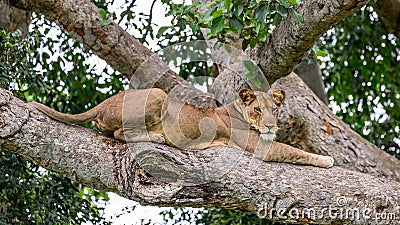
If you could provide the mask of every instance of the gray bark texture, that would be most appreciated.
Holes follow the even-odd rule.
[[[374,10],[376,11],[379,16],[379,17],[383,22],[388,32],[394,34],[396,37],[400,38],[400,0],[378,0],[373,6]]]
[[[292,72],[296,73],[319,98],[326,105],[328,105],[328,101],[327,94],[324,88],[325,88],[322,77],[322,72],[319,65],[316,61],[314,63],[310,64],[307,63],[306,60],[304,60],[296,66]],[[315,54],[311,54],[315,57],[316,59]]]
[[[381,219],[382,215],[391,215],[399,212],[399,182],[337,167],[329,169],[278,163],[265,163],[240,150],[221,147],[217,147],[199,151],[189,151],[152,143],[132,143],[127,145],[105,137],[85,128],[61,123],[50,119],[15,97],[8,91],[0,90],[0,146],[8,151],[17,153],[48,169],[64,175],[89,186],[106,191],[111,191],[142,204],[165,206],[180,205],[196,207],[214,207],[229,208],[252,212],[275,221],[324,224],[384,224],[396,222],[398,218]],[[220,156],[228,162],[236,162],[225,171],[221,171],[223,160],[218,163],[212,161]]]
[[[22,31],[23,36],[27,34],[29,25],[31,20],[30,18],[32,14],[28,11],[23,10],[16,8],[12,6],[6,1],[0,1],[0,28],[4,29],[8,32],[13,32],[19,29],[20,30]]]

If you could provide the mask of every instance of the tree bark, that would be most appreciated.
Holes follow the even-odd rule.
[[[8,92],[0,89],[0,147],[9,151],[17,153],[47,168],[77,181],[105,191],[112,191],[122,196],[144,204],[164,206],[180,205],[196,207],[212,207],[231,208],[255,213],[275,221],[305,223],[332,224],[385,224],[388,220],[379,220],[380,215],[395,215],[398,211],[400,193],[398,187],[400,183],[337,167],[326,169],[286,164],[261,162],[241,150],[219,147],[198,151],[183,150],[153,143],[138,143],[124,144],[102,136],[88,129],[77,126],[64,124],[50,119],[14,97]],[[232,163],[226,170],[221,172],[222,163]],[[217,157],[222,157],[222,161],[214,162]]]
[[[21,30],[23,35],[21,36],[25,36],[27,34],[29,25],[31,20],[31,12],[19,9],[18,9],[12,6],[7,2],[9,1],[0,1],[0,28],[4,29],[8,32],[13,32],[17,30]]]
[[[393,33],[396,37],[400,38],[400,0],[378,0],[373,6],[374,9],[377,13],[384,24],[389,33]]]
[[[314,57],[314,61],[312,64],[308,64],[306,60],[304,60],[294,68],[293,72],[297,74],[307,85],[318,97],[325,105],[328,105],[328,101],[327,94],[325,90],[325,88],[322,77],[322,72],[316,58],[315,54],[311,53],[310,53],[308,57]]]

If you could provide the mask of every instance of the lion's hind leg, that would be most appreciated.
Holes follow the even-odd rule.
[[[165,143],[165,139],[163,135],[155,132],[149,131],[148,133],[147,131],[141,132],[135,132],[128,130],[123,130],[123,128],[120,128],[114,132],[114,138],[121,141],[126,142],[132,143],[135,142],[150,142]]]
[[[332,167],[334,163],[334,159],[329,156],[324,156],[306,152],[302,150],[292,147],[288,145],[276,142],[273,142],[271,147],[267,155],[264,159],[265,161],[269,161],[284,162],[298,164],[306,165],[310,165],[327,168]]]

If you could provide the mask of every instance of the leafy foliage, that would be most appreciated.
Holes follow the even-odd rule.
[[[53,173],[46,171],[42,168],[23,159],[0,149],[0,169],[1,173],[0,180],[0,224],[81,224],[90,221],[93,223],[104,222],[99,210],[102,210],[93,203],[103,201],[108,199],[107,194],[89,189],[88,189],[65,178]]]
[[[218,38],[221,42],[228,38],[234,40],[232,33],[238,34],[243,41],[242,48],[245,49],[249,46],[254,48],[257,44],[266,40],[267,36],[275,26],[281,22],[282,18],[286,18],[292,11],[300,23],[302,20],[301,15],[295,10],[294,5],[299,4],[300,0],[252,0],[248,1],[230,0],[221,0],[213,1],[203,4],[196,2],[192,4],[176,4],[166,0],[163,0],[170,8],[169,12],[165,15],[174,17],[175,21],[174,25],[167,27],[160,27],[156,37],[160,37],[168,30],[179,32],[183,32],[189,28],[193,34],[199,33],[200,28],[207,28],[210,30],[208,34],[210,38]]]
[[[42,86],[41,81],[45,78],[41,75],[36,73],[35,69],[35,65],[33,62],[33,55],[31,54],[38,45],[38,39],[34,36],[30,36],[21,41],[22,36],[22,32],[18,30],[12,33],[8,33],[4,30],[0,28],[0,87],[6,89],[16,91],[18,97],[23,97],[23,91],[31,88],[26,85],[32,82]],[[33,81],[38,80],[37,83]]]
[[[400,75],[396,72],[400,71],[400,40],[387,32],[383,24],[370,6],[341,22],[321,39],[319,48],[329,53],[330,59],[324,66],[323,74],[328,91],[329,100],[340,109],[335,113],[344,121],[360,134],[373,143],[392,154],[400,159],[400,112],[397,108],[400,104]]]

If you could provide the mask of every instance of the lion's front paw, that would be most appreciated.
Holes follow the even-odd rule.
[[[321,167],[328,168],[332,167],[334,164],[334,159],[332,157],[328,156],[321,156],[321,161],[322,159],[321,166]]]
[[[154,133],[150,135],[150,137],[151,141],[163,144],[166,142],[164,136],[162,134]]]

